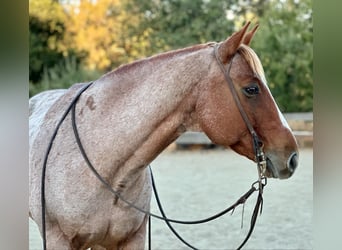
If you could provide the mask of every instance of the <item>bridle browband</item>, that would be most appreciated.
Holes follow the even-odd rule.
[[[224,66],[218,56],[218,50],[219,44],[216,44],[214,51],[215,57],[223,73],[244,121],[252,137],[258,172],[258,180],[254,182],[249,190],[238,199],[235,203],[224,210],[216,214],[205,219],[190,221],[182,221],[168,218],[163,210],[155,184],[151,167],[150,169],[152,186],[161,215],[157,215],[139,207],[122,196],[121,193],[113,189],[107,181],[103,179],[92,164],[87,155],[80,139],[76,123],[76,104],[82,93],[94,83],[92,81],[81,88],[72,100],[59,121],[49,142],[43,163],[41,181],[41,195],[42,217],[42,227],[43,249],[46,250],[46,225],[45,216],[46,212],[45,191],[45,179],[47,163],[49,154],[58,131],[66,117],[71,112],[71,118],[73,130],[77,144],[84,159],[88,167],[103,185],[114,195],[129,206],[146,215],[149,216],[149,227],[151,224],[150,218],[152,217],[163,220],[179,240],[192,249],[197,249],[183,239],[173,227],[170,223],[185,224],[202,224],[213,220],[231,211],[233,213],[236,207],[240,205],[244,205],[248,198],[256,191],[258,191],[258,196],[251,219],[250,228],[244,240],[237,249],[241,249],[249,239],[253,231],[259,211],[262,212],[263,199],[262,195],[264,186],[268,183],[264,173],[266,166],[266,162],[260,141],[243,108],[232,81],[229,75],[233,59],[231,60],[226,71]],[[150,226],[148,239],[149,245],[149,250],[151,247],[151,228]]]

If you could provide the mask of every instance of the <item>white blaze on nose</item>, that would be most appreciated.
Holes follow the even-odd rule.
[[[271,93],[266,82],[267,81],[263,82],[262,82],[266,87],[270,94],[271,98],[272,98],[275,105],[277,109],[279,117],[283,126],[287,128],[291,131],[292,131],[286,120],[284,116],[280,110]]]
[[[266,82],[267,81],[263,82],[262,82],[266,87],[270,94],[271,98],[272,98],[275,105],[277,109],[279,117],[283,126],[287,128],[291,131],[292,131],[286,120],[284,116],[280,110],[271,93]]]
[[[281,121],[284,127],[286,127],[291,131],[292,131],[285,118],[279,109],[277,105],[277,108],[279,115]]]

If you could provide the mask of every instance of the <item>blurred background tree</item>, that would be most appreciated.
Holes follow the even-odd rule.
[[[70,46],[65,41],[67,30],[69,14],[59,2],[54,0],[29,0],[29,44],[30,48],[29,53],[29,95],[31,96],[44,90],[55,88],[67,88],[73,83],[86,81],[94,77],[98,77],[100,73],[96,71],[89,71],[82,67],[82,61],[85,57],[85,55],[76,51]]]
[[[282,111],[288,112],[311,111],[313,90],[312,67],[313,56],[312,47],[312,0],[58,0],[30,0],[30,95],[49,88],[65,88],[76,82],[89,81],[97,78],[102,74],[122,64],[164,51],[210,41],[222,41],[234,31],[238,30],[248,20],[260,24],[260,28],[252,44],[263,64],[270,88]]]
[[[260,28],[252,45],[253,48],[259,56],[265,71],[270,89],[278,104],[280,109],[285,112],[308,111],[312,111],[313,101],[313,41],[312,4],[312,0],[288,0],[286,1],[269,1],[265,7],[263,15],[258,20],[260,24]]]
[[[86,55],[83,61],[86,67],[93,70],[95,69],[107,71],[122,64],[145,56],[146,47],[149,46],[147,33],[139,32],[136,28],[141,20],[139,13],[133,14],[131,10],[126,7],[129,1],[115,0],[99,0],[95,1],[81,1],[79,5],[71,5],[68,9],[69,13],[69,17],[66,28],[66,37],[65,41],[69,44],[72,49]],[[131,32],[133,30],[138,32]]]
[[[41,0],[39,1],[30,1],[29,4],[30,11],[29,20],[29,40],[30,44],[29,59],[29,73],[30,81],[37,82],[42,79],[44,68],[51,68],[63,59],[63,51],[61,42],[63,39],[65,28],[65,24],[64,26],[66,16],[61,5],[56,2],[48,0]]]
[[[148,28],[152,30],[150,34],[150,40],[153,45],[151,53],[154,53],[166,50],[180,48],[195,44],[221,40],[233,31],[234,27],[233,21],[227,19],[226,12],[229,8],[230,2],[236,2],[233,0],[185,0],[161,0],[157,1],[143,0],[136,0],[135,3],[138,7],[145,15],[145,17],[140,24],[140,29],[144,29]]]

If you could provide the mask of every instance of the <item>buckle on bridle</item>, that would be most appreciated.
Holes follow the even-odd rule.
[[[261,175],[263,176],[265,175],[267,163],[266,162],[266,157],[264,153],[262,152],[264,151],[259,150],[259,151],[256,156],[256,160],[259,168],[260,170]]]
[[[258,170],[259,176],[259,180],[265,176],[266,168],[267,166],[266,157],[263,151],[264,144],[262,142],[258,137],[255,131],[253,130],[252,129],[251,133],[253,141],[254,150],[255,154],[255,160],[257,163]]]

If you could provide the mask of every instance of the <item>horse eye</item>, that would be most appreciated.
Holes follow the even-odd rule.
[[[253,85],[248,87],[243,88],[243,90],[244,94],[248,97],[251,97],[256,95],[259,94],[259,87],[257,85]]]

